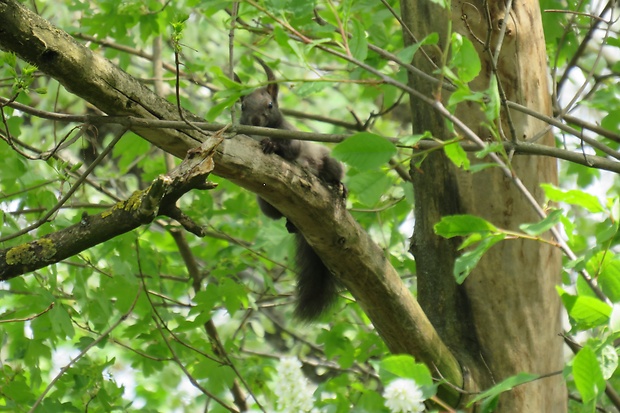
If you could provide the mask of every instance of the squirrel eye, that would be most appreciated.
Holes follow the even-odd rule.
[[[268,107],[270,109],[274,108],[273,107],[273,102],[269,102]]]

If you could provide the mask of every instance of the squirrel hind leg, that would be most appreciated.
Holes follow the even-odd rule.
[[[331,272],[301,234],[296,234],[297,248],[296,260],[298,269],[297,282],[297,292],[298,296],[295,311],[295,316],[299,319],[305,321],[312,321],[318,318],[335,303],[338,295],[339,286],[337,281]]]
[[[319,177],[326,182],[332,184],[338,183],[342,180],[344,173],[344,169],[341,163],[337,160],[333,158],[327,152],[323,154],[321,161],[319,173]]]

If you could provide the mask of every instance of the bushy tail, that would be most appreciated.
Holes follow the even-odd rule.
[[[337,280],[305,239],[301,233],[295,233],[297,245],[296,260],[298,273],[297,277],[297,302],[295,312],[295,316],[302,320],[311,321],[316,319],[334,303],[338,295],[338,284]]]

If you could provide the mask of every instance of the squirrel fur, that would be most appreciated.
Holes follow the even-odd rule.
[[[334,303],[337,297],[339,288],[337,280],[295,226],[287,220],[286,226],[289,232],[294,233],[296,240],[297,294],[295,316],[303,320],[310,321],[316,319]],[[295,163],[309,171],[325,183],[341,190],[346,198],[346,189],[342,183],[344,169],[342,164],[330,156],[330,151],[325,147],[311,142],[286,139],[266,138],[259,141],[265,154],[275,153],[287,161]],[[281,114],[278,104],[278,85],[271,69],[261,59],[255,58],[266,72],[269,83],[266,87],[260,88],[241,98],[242,110],[240,124],[288,130],[296,130]],[[281,212],[258,196],[258,203],[262,212],[271,219],[279,219],[284,216]],[[239,77],[235,75],[235,80],[240,83]]]

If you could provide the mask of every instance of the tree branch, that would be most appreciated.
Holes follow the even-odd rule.
[[[135,192],[129,199],[119,202],[104,212],[91,216],[84,214],[79,223],[62,230],[46,235],[38,239],[0,251],[0,282],[61,261],[89,248],[151,222],[157,215],[167,215],[176,219],[180,216],[185,228],[198,235],[203,235],[193,222],[189,222],[175,205],[176,201],[184,194],[192,189],[209,189],[213,187],[205,184],[205,180],[213,168],[214,149],[221,140],[213,139],[208,144],[188,152],[186,159],[168,175],[161,175],[145,190]]]
[[[424,313],[381,250],[347,211],[341,199],[327,188],[314,176],[276,156],[263,155],[256,141],[241,137],[222,141],[214,157],[216,174],[258,194],[285,214],[303,234],[328,267],[340,278],[365,311],[392,352],[412,354],[432,368],[449,382],[459,387],[463,384],[461,369],[454,356],[442,341]],[[180,120],[175,106],[160,98],[109,62],[76,42],[68,35],[12,0],[0,0],[0,48],[14,52],[22,58],[54,77],[69,90],[110,114],[155,119]],[[194,131],[162,130],[135,126],[131,129],[148,141],[177,156],[181,156],[205,138]],[[445,386],[447,395],[455,402],[461,397],[453,387]],[[207,146],[214,145],[215,137],[209,137]],[[188,113],[186,119],[196,121],[197,117]],[[110,228],[99,228],[107,232]]]
[[[188,130],[197,128],[206,131],[215,132],[221,130],[226,125],[204,122],[192,122],[191,125],[183,121],[165,120],[147,120],[130,116],[74,115],[50,112],[37,109],[0,97],[0,105],[5,104],[37,117],[65,122],[81,122],[96,125],[115,123],[131,129],[165,129]],[[553,157],[589,167],[613,172],[620,173],[620,162],[602,156],[592,155],[534,143],[521,141],[517,142],[502,142],[505,151],[513,153],[517,155],[521,154]],[[352,135],[346,134],[332,134],[282,130],[244,125],[237,125],[231,128],[231,137],[236,133],[273,137],[281,139],[292,139],[333,143],[341,142]],[[579,137],[579,131],[568,126],[553,118],[539,114],[523,106],[512,102],[508,102],[509,107],[540,119],[573,135]],[[615,141],[620,141],[620,137],[610,131],[579,120],[573,117],[565,116],[567,121],[574,123],[580,122],[579,125]],[[444,144],[433,140],[421,140],[416,144],[414,149],[424,150],[440,148]],[[463,141],[460,146],[467,152],[475,152],[480,150],[481,146]],[[398,143],[400,138],[392,137],[385,137],[391,142]]]
[[[110,115],[130,115],[146,119],[178,119],[177,110],[163,98],[153,93],[139,81],[116,67],[113,63],[80,44],[67,33],[55,27],[39,16],[12,0],[0,0],[0,49],[14,53],[24,60],[36,66],[42,71],[58,80],[67,90],[90,102],[96,102],[95,106]],[[145,130],[137,125],[131,130],[142,136],[147,135],[150,142],[180,158],[184,157],[188,148],[198,146],[200,140],[193,134],[182,131],[171,131]],[[188,113],[188,119],[196,121],[201,119]]]

